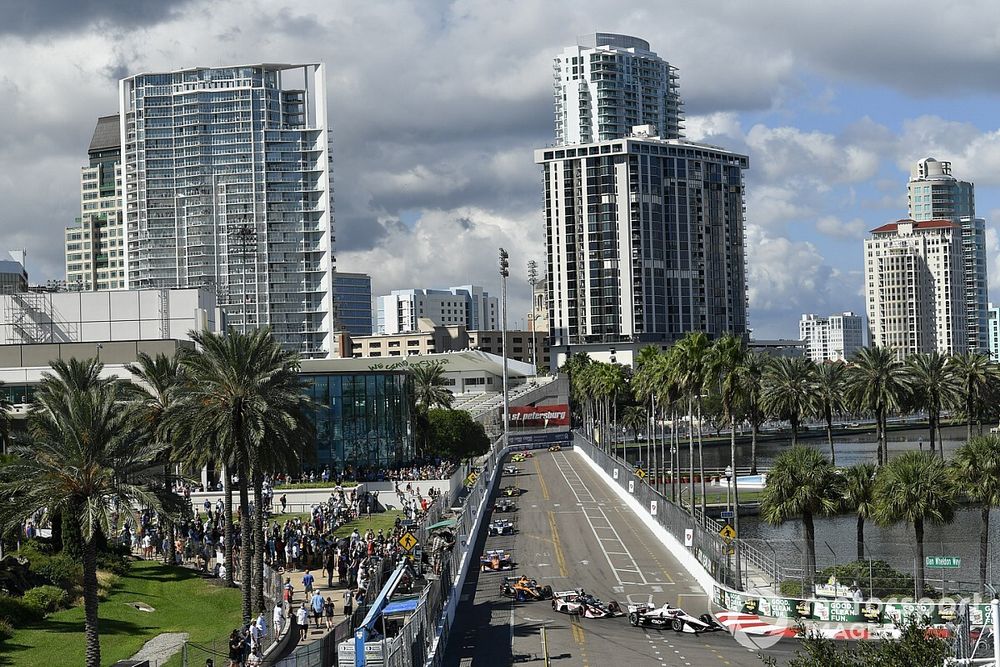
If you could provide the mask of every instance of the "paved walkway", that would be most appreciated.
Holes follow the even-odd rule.
[[[306,637],[299,640],[297,646],[307,645],[323,638],[327,632],[332,631],[332,627],[328,629],[325,624],[325,616],[321,625],[317,626],[312,614],[310,602],[305,593],[303,581],[306,570],[286,571],[282,576],[283,580],[290,577],[294,590],[290,613],[293,617],[304,601],[310,610],[309,629]],[[331,589],[327,584],[327,580],[322,570],[310,570],[314,578],[314,591],[319,590],[324,598],[331,597],[335,605],[335,613],[332,620],[334,627],[344,619],[343,595],[345,588],[337,584],[336,576],[333,581],[334,585]]]

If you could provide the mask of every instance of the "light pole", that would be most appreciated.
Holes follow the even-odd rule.
[[[727,512],[731,512],[730,500],[731,482],[734,472],[731,465],[727,465],[724,473],[727,483],[727,493],[726,508]],[[732,575],[732,567],[730,551],[731,549],[727,543],[726,547],[727,561],[727,571]]]
[[[504,435],[503,442],[504,446],[508,446],[509,436],[509,407],[508,382],[507,335],[507,287],[506,280],[509,275],[509,255],[502,246],[499,250],[499,272],[501,279],[501,321],[502,357],[503,421],[503,431]]]
[[[99,343],[96,346],[96,360],[99,364],[100,362],[100,358],[102,348],[103,350],[103,345]]]
[[[538,358],[536,346],[536,338],[535,333],[537,318],[534,299],[535,286],[538,280],[537,262],[531,259],[527,264],[528,281],[531,288],[531,302],[532,306],[529,314],[531,325],[531,338],[532,362],[535,367],[535,375],[538,376]]]

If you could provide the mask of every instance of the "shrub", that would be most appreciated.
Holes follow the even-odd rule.
[[[40,607],[33,605],[19,597],[15,597],[4,594],[0,594],[0,619],[5,619],[15,627],[21,627],[40,620],[44,617],[44,612]]]
[[[69,597],[66,591],[58,587],[49,585],[32,588],[25,593],[22,599],[24,603],[39,608],[45,613],[51,613],[67,606],[68,605]]]
[[[60,553],[48,557],[44,556],[38,557],[31,561],[31,569],[53,584],[67,591],[82,583],[82,565],[66,554]]]
[[[4,619],[0,619],[0,644],[7,640],[13,637],[14,632],[14,628],[11,623]]]
[[[130,550],[126,547],[118,545],[119,546],[109,546],[107,550],[98,554],[97,561],[97,565],[98,569],[110,572],[119,575],[127,575],[131,568],[131,555]]]

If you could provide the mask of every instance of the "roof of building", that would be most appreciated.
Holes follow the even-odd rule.
[[[120,147],[120,132],[119,117],[117,113],[112,115],[99,117],[90,143],[89,152],[96,152],[103,151]]]
[[[940,219],[923,221],[915,221],[911,219],[901,219],[895,222],[883,225],[870,231],[874,234],[881,233],[897,232],[899,224],[906,223],[912,224],[915,230],[941,229],[946,228],[953,228],[957,226],[949,220]]]
[[[395,357],[374,357],[315,359],[305,359],[300,362],[302,373],[392,371],[402,371],[421,364],[438,363],[442,365],[445,373],[483,371],[491,373],[498,376],[502,375],[503,357],[477,350],[462,351]],[[534,366],[508,358],[508,372],[510,377],[527,377],[534,376]]]

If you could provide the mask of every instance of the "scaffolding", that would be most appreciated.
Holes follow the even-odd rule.
[[[51,342],[53,317],[51,301],[45,293],[33,292],[12,292],[1,297],[3,305],[3,320],[8,326],[5,333],[3,344],[30,344]]]

